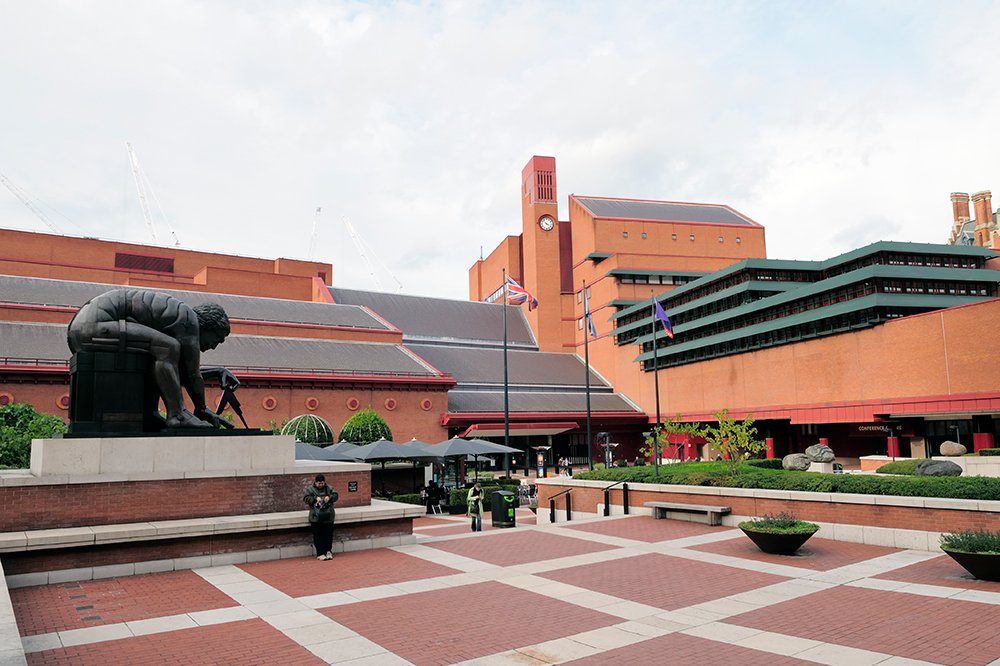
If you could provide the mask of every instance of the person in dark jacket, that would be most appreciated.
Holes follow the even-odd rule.
[[[327,486],[324,474],[317,474],[312,485],[307,487],[303,498],[304,503],[310,506],[309,519],[318,560],[332,560],[332,540],[334,521],[334,512],[333,505],[339,498],[338,493]]]

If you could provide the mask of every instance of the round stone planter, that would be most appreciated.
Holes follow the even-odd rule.
[[[970,573],[974,577],[981,580],[1000,582],[1000,554],[992,553],[971,553],[948,550],[943,548],[941,549]]]
[[[740,526],[740,528],[754,543],[757,547],[765,553],[783,555],[793,555],[818,529],[803,533],[780,533],[757,531]]]

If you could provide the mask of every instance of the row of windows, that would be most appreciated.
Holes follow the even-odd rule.
[[[625,240],[629,238],[629,231],[622,231],[622,236]],[[678,234],[672,232],[671,237],[672,241],[678,241]],[[716,240],[720,243],[724,243],[725,239],[723,235],[719,235]],[[696,240],[695,234],[689,234],[688,239],[692,242]],[[742,244],[742,239],[738,236],[734,239],[736,244]],[[647,239],[648,235],[647,232],[641,232],[641,239]]]
[[[684,341],[694,340],[747,327],[834,304],[853,300],[876,293],[943,293],[954,295],[992,296],[996,294],[996,285],[984,283],[930,282],[915,280],[888,280],[878,279],[849,285],[764,309],[749,316],[712,321],[710,307],[696,308],[691,311],[677,314],[671,321],[675,325],[702,320],[706,324],[685,332],[683,336]],[[620,344],[630,343],[640,335],[648,334],[653,329],[649,326],[640,331],[628,331],[619,336]],[[659,346],[668,346],[675,341],[662,339]],[[724,306],[729,299],[724,300],[713,306]],[[740,303],[731,303],[734,307]]]
[[[668,367],[766,348],[817,337],[839,333],[854,329],[872,326],[886,320],[926,311],[877,308],[871,308],[781,329],[753,335],[678,353],[670,353],[669,349],[656,359],[660,368]],[[643,370],[650,371],[654,369],[652,360],[642,362]]]
[[[637,275],[619,275],[616,279],[619,284],[628,284],[675,285],[686,284],[698,278],[698,276],[662,275],[658,276],[654,275]]]

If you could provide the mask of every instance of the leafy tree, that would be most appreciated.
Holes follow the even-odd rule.
[[[717,425],[704,427],[700,433],[711,447],[721,452],[723,457],[727,464],[731,476],[736,476],[739,472],[740,463],[754,454],[762,452],[766,447],[765,442],[756,439],[757,431],[752,414],[748,415],[741,423],[728,415],[728,408],[712,414],[717,419]]]
[[[15,403],[0,407],[0,467],[26,469],[30,464],[31,439],[49,438],[59,433],[65,433],[67,429],[66,424],[58,417],[39,413],[29,404]]]
[[[669,436],[685,434],[692,436],[701,436],[703,429],[699,422],[687,423],[681,421],[681,415],[677,413],[676,417],[668,417],[659,427],[654,427],[650,433],[645,439],[645,445],[638,450],[644,457],[655,456],[657,448],[661,452],[670,445]],[[654,448],[654,441],[659,446]]]
[[[369,444],[381,438],[392,441],[392,433],[387,423],[375,410],[368,408],[359,411],[347,420],[340,432],[339,440],[361,445]]]
[[[280,435],[285,426],[289,423],[289,418],[285,416],[280,424],[273,418],[268,420],[268,424],[266,430],[268,430],[274,435]]]

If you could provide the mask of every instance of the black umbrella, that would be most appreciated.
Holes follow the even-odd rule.
[[[385,495],[384,472],[386,462],[394,460],[424,460],[432,457],[421,447],[408,444],[398,444],[383,438],[370,444],[358,447],[357,451],[349,454],[353,459],[366,462],[380,462],[382,466],[382,490]]]
[[[353,462],[354,459],[342,453],[327,448],[323,448],[307,443],[295,442],[295,459],[300,460],[317,460],[328,461]]]

